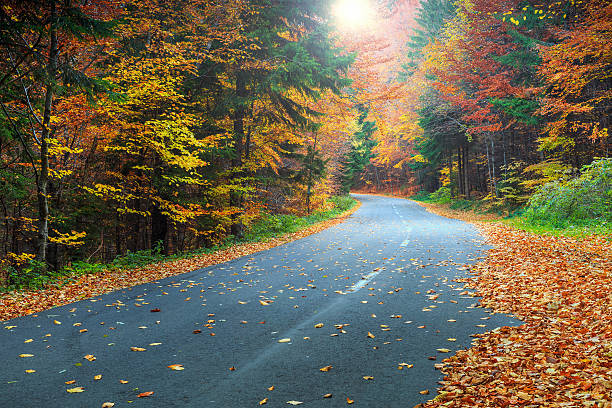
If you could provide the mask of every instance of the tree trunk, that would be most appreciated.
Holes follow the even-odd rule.
[[[247,93],[245,81],[240,71],[236,73],[236,95],[238,102],[234,112],[233,124],[234,136],[234,156],[232,160],[232,166],[234,170],[234,177],[238,178],[242,177],[242,170],[236,170],[242,168],[242,156],[244,148],[243,144],[245,134],[244,130],[245,108],[245,100]],[[244,226],[239,219],[239,213],[233,216],[233,221],[231,227],[231,234],[240,240],[244,235]],[[230,206],[242,210],[243,204],[243,196],[241,191],[232,191],[230,194]]]
[[[49,163],[48,140],[50,136],[50,121],[57,71],[58,48],[57,37],[57,13],[55,0],[50,0],[50,44],[47,71],[47,82],[45,97],[43,119],[41,135],[40,158],[41,169],[37,181],[38,221],[37,242],[38,248],[37,257],[38,261],[46,264],[47,260],[48,228],[48,218],[49,214],[48,197],[47,191],[49,179]]]
[[[157,206],[153,206],[151,213],[151,248],[154,248],[160,240],[162,244],[162,253],[168,254],[168,242],[167,238],[168,226],[168,219],[167,215],[163,214]]]
[[[468,170],[469,168],[469,142],[466,142],[465,146],[464,147],[464,164],[463,168],[464,176],[464,187],[465,191],[466,199],[470,200],[470,191],[469,174]]]

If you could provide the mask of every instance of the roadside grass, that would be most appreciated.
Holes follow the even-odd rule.
[[[81,276],[101,273],[116,270],[132,270],[146,267],[150,265],[173,260],[192,258],[201,255],[211,254],[242,244],[263,242],[302,230],[317,223],[335,218],[354,207],[358,202],[349,196],[338,196],[329,198],[331,209],[314,212],[307,216],[263,213],[246,231],[244,239],[238,240],[230,236],[224,243],[212,247],[199,249],[170,255],[164,255],[160,244],[151,249],[127,253],[106,264],[100,263],[91,263],[84,261],[75,261],[59,270],[46,269],[42,263],[33,260],[19,270],[9,267],[8,272],[8,285],[0,288],[0,293],[37,290],[49,287],[60,287],[67,284],[77,282]]]

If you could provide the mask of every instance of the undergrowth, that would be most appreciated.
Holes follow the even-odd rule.
[[[76,280],[80,275],[94,274],[113,269],[130,269],[141,268],[151,264],[173,259],[190,258],[198,255],[210,253],[241,243],[256,242],[263,241],[289,233],[295,232],[321,221],[331,219],[352,208],[358,202],[349,196],[338,196],[329,198],[331,209],[324,211],[317,211],[307,216],[286,215],[282,214],[278,215],[264,213],[249,227],[243,240],[235,240],[231,237],[227,239],[225,243],[211,248],[202,248],[187,252],[165,256],[160,242],[151,249],[131,252],[116,258],[111,262],[107,264],[76,261],[58,270],[47,268],[40,262],[33,260],[18,269],[8,266],[8,284],[0,288],[0,292],[41,289],[50,285],[60,286],[66,283]]]
[[[601,235],[612,236],[612,159],[607,158],[597,160],[583,167],[579,175],[568,179],[555,181],[544,185],[535,191],[523,208],[502,208],[484,200],[470,200],[451,198],[449,187],[442,187],[433,193],[421,192],[409,198],[422,202],[445,205],[452,209],[462,211],[472,211],[478,213],[508,211],[504,221],[507,225],[530,232],[543,235],[582,237],[590,235]]]

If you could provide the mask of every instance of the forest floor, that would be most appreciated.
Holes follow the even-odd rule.
[[[473,278],[468,279],[468,284],[479,292],[481,305],[499,313],[510,313],[523,321],[523,325],[516,327],[505,327],[477,336],[472,348],[460,351],[446,361],[442,371],[446,375],[437,395],[426,407],[482,407],[487,406],[510,407],[612,407],[612,281],[612,243],[604,236],[588,236],[581,239],[533,234],[494,221],[496,216],[448,209],[445,205],[420,204],[437,214],[474,223],[492,246],[487,258],[472,267]]]
[[[113,268],[96,273],[83,275],[72,281],[61,282],[44,289],[4,293],[0,293],[0,321],[6,320],[31,314],[109,292],[142,284],[225,262],[272,248],[314,234],[339,223],[352,214],[361,206],[358,201],[353,207],[334,218],[316,223],[298,231],[261,241],[237,244],[211,253],[199,254],[191,257],[164,261],[138,268]]]

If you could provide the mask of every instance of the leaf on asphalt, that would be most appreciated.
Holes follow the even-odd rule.
[[[115,403],[111,402],[104,402],[101,407],[102,408],[110,408],[114,407]]]
[[[287,401],[287,404],[292,405],[299,405],[303,404],[303,402],[294,400],[289,400],[291,401]]]
[[[103,375],[98,374],[100,375],[95,375],[94,378],[94,380],[101,380],[102,376]]]
[[[23,342],[25,343],[29,343],[33,342],[33,339],[28,339]]]
[[[143,392],[139,394],[138,393],[138,398],[148,397],[153,395],[154,393],[154,391],[145,391],[147,392]]]
[[[324,394],[323,397],[324,398],[332,398],[333,395],[330,393],[326,393],[328,394]]]
[[[273,302],[269,300],[261,300],[258,302],[262,305],[266,306],[271,304]]]
[[[198,334],[202,333],[202,330],[198,329],[195,330],[194,329],[192,333],[194,334]]]
[[[372,376],[363,376],[362,378],[365,380],[372,380],[375,378]]]
[[[279,338],[278,343],[286,343],[291,342],[291,339],[289,338],[282,338],[284,339],[280,339]]]
[[[55,320],[52,322],[57,325],[61,325],[63,323],[59,322],[61,321]]]
[[[229,368],[230,371],[234,371],[237,369],[233,366]]]
[[[79,393],[84,392],[84,388],[82,387],[76,387],[65,390],[69,393]]]
[[[130,347],[131,351],[138,351],[136,352],[146,351],[146,349],[145,348],[137,347]]]
[[[259,400],[259,405],[263,405],[267,404],[268,400],[267,396],[266,398],[265,398],[260,401]]]
[[[28,373],[33,373],[37,371],[33,369],[32,369],[26,369],[25,372]]]
[[[272,391],[276,388],[273,386],[271,386],[267,388],[268,391]]]
[[[425,389],[426,390],[419,391],[420,394],[425,395],[429,394],[429,390]]]
[[[89,361],[95,361],[96,359],[96,357],[94,355],[90,354],[86,355],[83,358]]]
[[[349,398],[348,396],[346,399],[347,404],[353,404],[354,402],[354,400]]]
[[[124,380],[120,380],[118,381],[122,384],[126,384],[130,381]]]
[[[155,309],[151,309],[150,312],[158,312],[162,311],[158,308],[153,308]]]
[[[163,344],[159,342],[154,342],[156,343],[150,343],[149,346],[157,346]]]
[[[375,338],[375,335],[370,332],[368,332],[367,335],[368,338],[373,338],[371,339]]]
[[[324,324],[322,323],[318,323],[314,325],[314,328],[320,328],[324,327]]]
[[[35,355],[31,354],[23,353],[25,354],[20,354],[19,357],[24,358],[32,357]]]
[[[70,380],[65,382],[66,385],[70,385],[76,383],[76,380]]]
[[[451,350],[446,348],[440,348],[436,349],[438,352],[443,353],[447,353],[451,352]]]
[[[174,364],[166,366],[172,370],[179,371],[184,370],[184,368],[182,364]]]
[[[329,366],[325,366],[319,369],[319,370],[323,372],[327,372],[331,370],[334,367],[331,365],[327,365]]]

